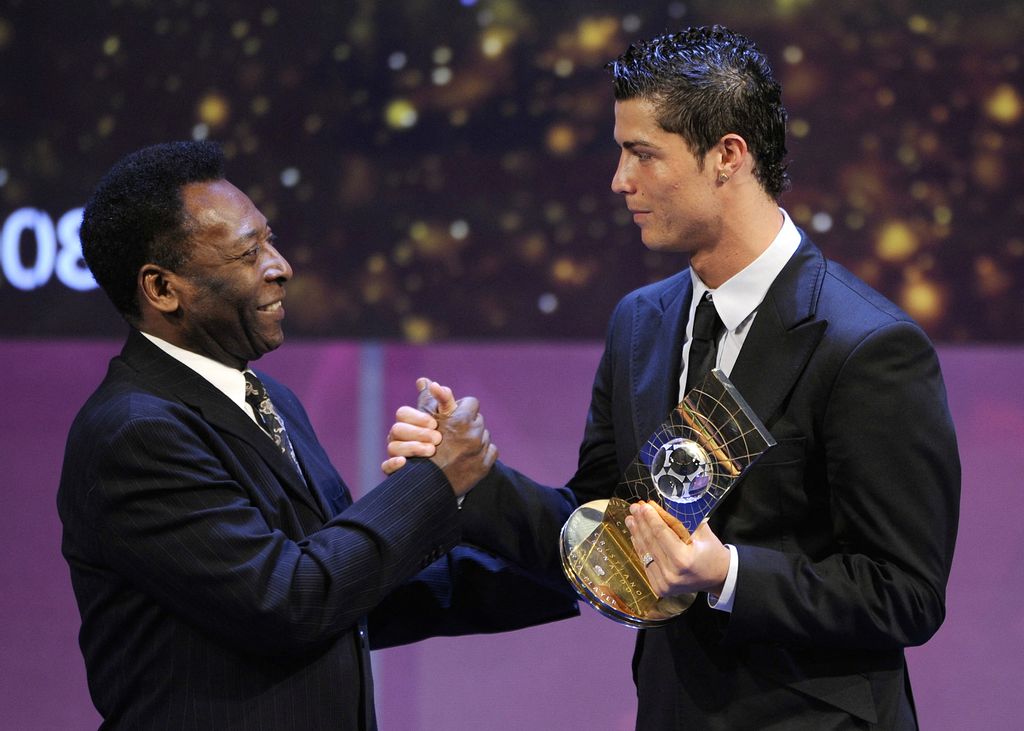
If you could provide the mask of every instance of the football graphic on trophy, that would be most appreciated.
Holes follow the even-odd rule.
[[[703,497],[711,483],[711,466],[708,454],[702,447],[692,440],[683,438],[674,438],[662,444],[655,456],[651,469],[651,476],[659,493],[665,500],[675,503],[692,503]]]

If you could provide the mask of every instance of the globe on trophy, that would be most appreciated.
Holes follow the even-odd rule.
[[[658,450],[651,468],[652,478],[662,498],[672,503],[691,503],[703,497],[711,483],[711,460],[706,451],[697,443],[689,439],[675,438],[661,445]]]
[[[663,625],[684,612],[696,598],[695,594],[659,597],[650,586],[644,564],[634,550],[625,521],[631,502],[646,501],[653,503],[669,527],[684,541],[712,512],[762,454],[776,443],[774,439],[723,372],[714,368],[700,384],[691,390],[640,450],[610,499],[587,502],[574,511],[561,530],[560,548],[563,570],[581,598],[605,616],[635,629]]]

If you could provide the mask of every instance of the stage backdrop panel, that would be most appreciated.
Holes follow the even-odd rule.
[[[964,479],[960,534],[948,593],[946,622],[931,643],[907,652],[923,729],[1015,728],[1016,680],[1024,647],[1024,568],[1024,538],[1019,521],[1024,505],[1018,486],[1024,470],[1024,394],[1015,381],[1024,368],[1024,348],[946,347],[940,351],[959,437]],[[0,728],[35,730],[91,728],[99,723],[86,692],[84,669],[76,640],[78,619],[65,564],[60,555],[60,528],[54,501],[65,437],[73,415],[101,378],[120,342],[46,341],[0,341],[0,360],[8,387],[0,433],[3,468],[0,555]],[[356,493],[361,494],[378,482],[386,432],[396,407],[414,399],[414,377],[423,374],[451,384],[459,394],[477,395],[504,461],[551,485],[563,482],[574,470],[599,344],[452,344],[421,347],[328,341],[292,341],[258,365],[288,383],[302,399],[328,453]],[[436,640],[376,653],[378,703],[382,729],[408,731],[589,727],[615,730],[631,728],[636,703],[628,666],[634,634],[582,607],[583,617],[507,635]]]
[[[1021,488],[1024,468],[1024,394],[1019,382],[1024,369],[1024,348],[946,347],[939,351],[957,433],[963,474],[959,533],[946,600],[947,620],[928,644],[907,651],[921,729],[1020,729],[1020,679],[1024,647],[1024,532],[1021,527],[1024,498]]]

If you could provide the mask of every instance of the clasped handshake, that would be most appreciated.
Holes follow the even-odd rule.
[[[490,440],[490,435],[479,412],[479,401],[473,397],[464,397],[456,401],[451,389],[426,378],[418,378],[416,384],[419,393],[416,407],[401,406],[396,413],[397,420],[388,433],[388,459],[382,463],[382,470],[389,475],[401,468],[409,457],[423,457],[431,459],[446,475],[457,496],[463,496],[487,474],[497,459],[498,449]]]
[[[388,432],[387,458],[380,467],[389,475],[402,468],[409,457],[429,458],[444,472],[458,497],[466,495],[490,470],[497,460],[498,451],[479,411],[479,401],[473,397],[455,398],[451,389],[427,378],[418,378],[416,384],[418,392],[417,407],[403,406],[396,411],[396,421]],[[729,551],[718,539],[705,522],[686,540],[670,527],[655,506],[642,502],[632,504],[626,522],[637,554],[644,557],[645,566],[652,588],[661,596],[702,591],[718,594],[722,589],[729,567]]]

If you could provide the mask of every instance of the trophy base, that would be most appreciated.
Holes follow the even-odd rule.
[[[618,498],[588,502],[576,509],[563,526],[560,537],[560,553],[564,572],[581,598],[605,616],[621,624],[638,629],[663,625],[686,611],[696,598],[696,594],[658,597],[649,584],[645,570],[633,547],[624,519],[628,513],[629,503]]]

